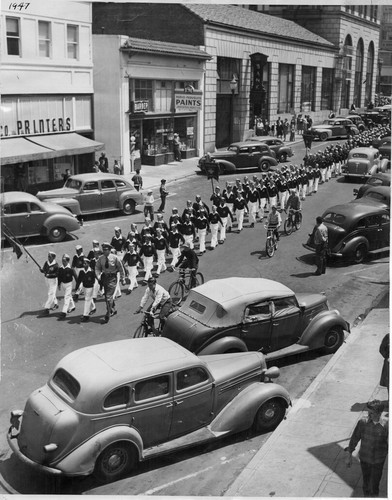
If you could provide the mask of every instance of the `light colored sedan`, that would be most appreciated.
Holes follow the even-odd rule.
[[[75,217],[64,207],[54,203],[43,202],[31,194],[17,191],[15,192],[6,192],[1,194],[1,221],[2,229],[8,230],[8,233],[17,237],[46,236],[50,242],[59,242],[63,240],[68,232],[72,232],[79,229],[80,225]]]
[[[270,380],[279,376],[279,369],[275,367],[267,368],[263,354],[258,352],[198,357],[179,345],[165,338],[150,337],[138,339],[129,339],[89,346],[70,353],[58,363],[47,383],[30,395],[24,409],[11,411],[11,425],[7,437],[11,448],[21,461],[38,470],[56,475],[78,476],[94,473],[105,481],[113,481],[134,469],[140,461],[236,433],[253,427],[256,431],[271,431],[282,421],[291,402],[287,390]]]
[[[143,192],[139,192],[126,180],[120,176],[106,173],[87,173],[85,174],[80,174],[69,177],[62,188],[51,190],[38,192],[37,197],[42,200],[54,201],[64,206],[77,215],[80,215],[120,210],[126,215],[130,215],[134,213],[137,205],[143,204]],[[76,200],[77,204],[75,209],[75,202],[66,200]]]
[[[322,124],[313,126],[309,129],[314,139],[319,139],[323,141],[333,138],[346,138],[351,135],[359,135],[359,130],[352,121],[346,118],[337,118],[333,119],[329,119],[325,120]]]
[[[342,168],[342,172],[346,179],[353,177],[365,178],[377,174],[375,173],[387,172],[389,164],[388,160],[382,158],[378,150],[372,147],[358,147],[350,150],[346,163]]]

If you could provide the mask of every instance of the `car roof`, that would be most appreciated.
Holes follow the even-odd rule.
[[[337,205],[331,207],[324,211],[323,218],[326,213],[331,212],[340,214],[345,216],[348,220],[348,222],[359,219],[364,216],[382,213],[387,213],[386,210],[381,207],[370,205],[365,204],[353,203],[349,202],[349,203]]]
[[[366,184],[367,184],[371,181],[369,180],[376,178],[385,181],[390,181],[391,179],[391,174],[389,173],[384,172],[384,173],[379,172],[379,173],[374,174],[367,180]]]
[[[2,204],[15,203],[20,203],[24,202],[28,203],[30,202],[39,203],[39,200],[33,195],[32,194],[20,191],[6,191],[8,192],[1,193],[1,195],[0,199]]]
[[[388,198],[390,197],[390,193],[391,191],[389,186],[372,186],[365,192],[364,197],[367,197],[369,194],[370,193],[374,192],[379,193],[383,195]]]
[[[244,146],[249,147],[252,145],[253,146],[259,142],[260,144],[261,145],[269,147],[262,140],[258,141],[254,140],[251,141],[244,141],[231,143],[229,147],[231,146],[244,147]],[[252,144],[249,143],[252,142]]]
[[[161,337],[148,337],[137,339],[127,339],[88,346],[74,351],[62,358],[56,367],[54,373],[61,368],[71,374],[79,383],[81,388],[79,395],[76,399],[74,406],[82,405],[85,410],[87,405],[91,405],[91,409],[97,405],[102,405],[102,400],[108,392],[122,384],[128,383],[148,377],[167,373],[176,369],[180,369],[202,363],[197,356],[169,339]]]
[[[358,147],[350,150],[349,154],[360,153],[364,153],[368,154],[373,152],[376,153],[378,152],[378,149],[374,147]]]
[[[94,173],[88,173],[76,174],[69,177],[69,179],[73,179],[81,181],[91,181],[105,179],[120,179],[127,182],[123,177],[115,174],[106,173],[102,172],[96,172],[98,173],[92,172]]]
[[[225,309],[229,307],[231,303],[248,303],[255,301],[263,300],[273,296],[275,297],[293,295],[293,291],[284,285],[275,281],[262,278],[253,278],[232,277],[228,278],[211,280],[196,288],[197,293],[201,294],[222,305]]]

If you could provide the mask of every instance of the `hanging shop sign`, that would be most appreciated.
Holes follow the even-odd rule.
[[[175,95],[175,109],[183,111],[198,111],[202,109],[202,91],[197,91],[195,90],[191,92],[180,92],[182,93],[176,92]]]
[[[149,111],[149,101],[147,100],[138,100],[136,101],[131,101],[131,113],[145,113]]]

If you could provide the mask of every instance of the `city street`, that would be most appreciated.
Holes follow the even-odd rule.
[[[269,434],[257,436],[247,433],[230,437],[225,440],[144,463],[133,476],[112,484],[101,486],[91,478],[64,479],[59,481],[32,471],[17,461],[9,452],[6,440],[10,409],[22,409],[30,392],[44,384],[58,360],[68,353],[83,346],[127,338],[133,333],[142,317],[132,314],[137,308],[145,288],[141,285],[130,295],[123,294],[117,302],[118,314],[104,326],[100,322],[105,313],[105,304],[102,298],[97,301],[97,312],[88,323],[80,323],[84,301],[77,302],[75,311],[64,321],[57,321],[63,298],[60,293],[60,308],[44,318],[40,317],[46,297],[46,289],[44,279],[37,266],[24,254],[18,261],[10,248],[3,250],[2,279],[2,337],[0,398],[2,402],[0,417],[0,491],[24,494],[95,494],[216,495],[221,496],[267,439]],[[278,249],[273,259],[265,255],[266,230],[261,222],[253,229],[246,227],[241,234],[229,233],[226,242],[201,257],[199,267],[206,280],[235,276],[267,278],[281,282],[297,292],[325,292],[331,308],[339,309],[343,317],[352,324],[368,311],[385,292],[389,285],[389,259],[385,254],[357,266],[338,261],[330,262],[325,276],[314,276],[314,255],[302,247],[315,223],[315,218],[332,205],[353,199],[353,189],[361,183],[347,182],[341,177],[320,186],[318,193],[308,197],[303,203],[303,226],[289,236],[282,235]],[[118,225],[126,236],[131,222],[143,225],[143,215],[140,211],[131,216],[113,215],[87,218],[82,228],[63,243],[47,244],[40,240],[28,241],[27,249],[40,264],[44,263],[48,250],[55,250],[59,262],[63,253],[73,256],[76,244],[82,245],[85,253],[89,252],[93,240],[110,241],[113,235],[113,228]],[[320,356],[317,352],[278,361],[281,372],[278,382],[288,390],[293,400],[298,399],[327,362],[330,356]],[[168,222],[172,207],[177,207],[181,214],[187,199],[194,200],[196,194],[200,194],[203,200],[210,206],[211,182],[201,175],[195,175],[168,185],[169,195],[165,217]],[[166,289],[177,276],[166,271],[158,280]],[[304,155],[303,144],[294,146],[295,155],[291,163],[299,163]],[[242,174],[220,177],[219,184],[223,190],[226,181],[246,175]],[[323,149],[326,143],[316,143],[313,150]]]

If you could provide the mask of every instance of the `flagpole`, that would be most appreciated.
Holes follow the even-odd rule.
[[[3,233],[10,238],[10,239],[15,241],[18,245],[22,246],[23,249],[26,253],[31,259],[38,267],[41,271],[41,266],[34,258],[26,248],[16,237],[8,227],[4,223],[3,229]],[[7,234],[8,231],[8,236]]]

